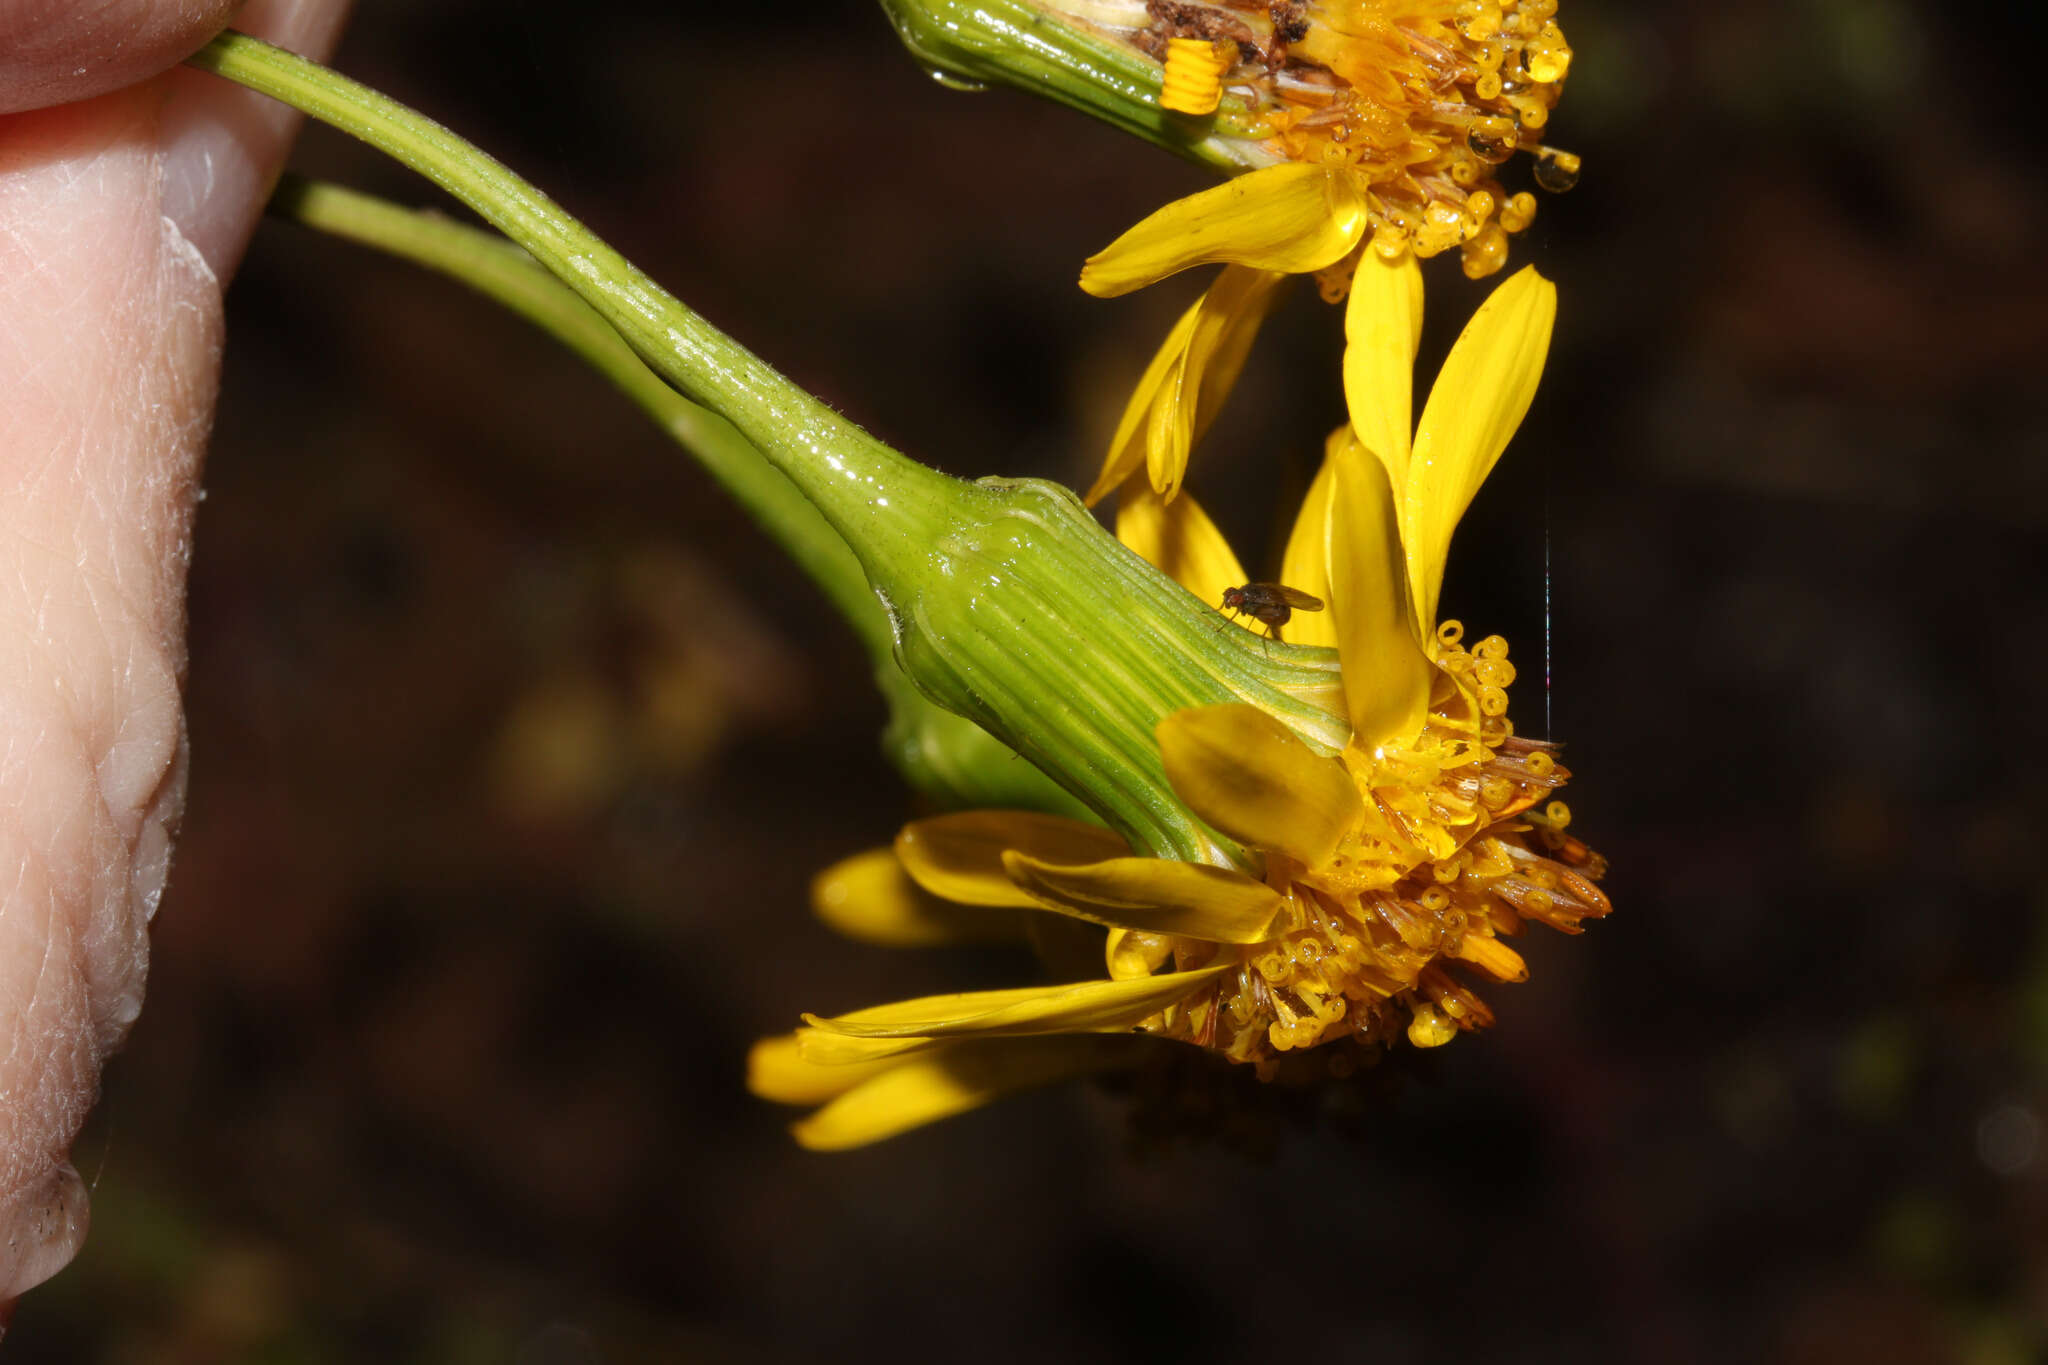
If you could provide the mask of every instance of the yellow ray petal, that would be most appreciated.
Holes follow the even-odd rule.
[[[1326,445],[1326,455],[1309,487],[1292,528],[1282,559],[1281,582],[1328,602],[1330,598],[1327,563],[1328,509],[1332,478],[1330,453],[1340,448],[1350,435],[1348,426],[1333,433]],[[1334,647],[1338,642],[1333,612],[1297,613],[1287,625],[1288,637],[1295,644]]]
[[[1352,436],[1333,457],[1328,539],[1331,614],[1335,621],[1353,744],[1368,753],[1392,741],[1406,742],[1420,730],[1426,711],[1432,668],[1417,641],[1410,618],[1407,587],[1391,489],[1383,466]]]
[[[1088,863],[1129,853],[1126,841],[1104,828],[1061,817],[1028,812],[976,810],[956,813],[910,822],[900,832],[893,848],[905,871],[925,890],[944,899],[975,905],[1028,907],[1037,904],[1013,885],[1002,865],[1002,852],[1012,848],[1055,862]]]
[[[894,1032],[879,1036],[856,1035],[806,1026],[793,1033],[799,1057],[810,1063],[828,1067],[862,1064],[931,1049],[943,1045],[933,1038]],[[907,1007],[913,1017],[922,1017],[929,1012],[984,1013],[1040,999],[1049,988],[1042,985],[932,996],[905,1002],[894,1002],[853,1011],[839,1018],[856,1023],[891,1024],[905,1017]]]
[[[864,1065],[889,1058],[898,1058],[916,1052],[929,1050],[941,1045],[932,1040],[918,1037],[900,1038],[853,1037],[806,1027],[795,1031],[794,1037],[798,1054],[805,1062],[827,1068]]]
[[[1166,205],[1130,229],[1083,265],[1081,288],[1099,297],[1112,297],[1136,290],[1192,266],[1216,262],[1231,262],[1284,273],[1306,273],[1334,264],[1355,246],[1369,225],[1365,199],[1350,173],[1312,164],[1286,163],[1245,173],[1226,183]]]
[[[820,1065],[804,1056],[795,1033],[761,1039],[750,1049],[747,1067],[747,1089],[756,1096],[785,1104],[813,1105],[827,1101],[899,1063],[887,1060],[841,1065]]]
[[[1248,350],[1271,306],[1283,275],[1234,265],[1225,268],[1200,302],[1181,366],[1167,375],[1156,394],[1147,433],[1146,463],[1150,485],[1170,502],[1180,489],[1191,450],[1213,421],[1241,371]]]
[[[805,1021],[822,1031],[866,1038],[933,1038],[1004,1036],[1121,1030],[1186,997],[1223,971],[1236,968],[1235,960],[1206,968],[1129,981],[1099,981],[1031,988],[1022,996],[1015,990],[941,995],[870,1008],[834,1019],[805,1015]]]
[[[1131,479],[1119,499],[1115,532],[1121,542],[1213,607],[1220,602],[1223,589],[1245,583],[1244,570],[1221,533],[1189,494],[1167,502],[1142,479]]]
[[[1152,485],[1170,499],[1180,486],[1192,446],[1201,440],[1237,380],[1253,340],[1273,304],[1283,275],[1230,265],[1179,321],[1145,372],[1126,407],[1102,469],[1084,500],[1092,506],[1144,462]]]
[[[1183,479],[1193,443],[1191,418],[1194,396],[1199,390],[1199,377],[1189,376],[1190,355],[1184,354],[1155,397],[1145,432],[1145,468],[1148,485],[1170,500]],[[1197,333],[1202,327],[1198,317]]]
[[[811,1150],[842,1150],[862,1146],[977,1107],[1003,1095],[1128,1061],[1130,1050],[1122,1039],[1080,1038],[1034,1038],[969,1045],[923,1055],[890,1067],[790,1127],[798,1143]]]
[[[1449,545],[1457,523],[1525,415],[1541,376],[1555,319],[1555,287],[1528,266],[1498,288],[1467,325],[1436,380],[1419,424],[1399,512],[1414,612],[1424,639],[1433,638],[1438,601]]]
[[[1163,389],[1171,379],[1177,384],[1203,302],[1199,300],[1182,315],[1147,368],[1133,392],[1109,446],[1103,468],[1083,500],[1092,507],[1146,462],[1152,414]]]
[[[1057,865],[1009,851],[1002,860],[1018,886],[1045,908],[1104,925],[1232,943],[1263,943],[1285,900],[1268,886],[1238,872],[1209,865],[1139,857],[1112,859],[1085,865]]]
[[[1277,850],[1310,868],[1324,866],[1365,813],[1356,785],[1341,760],[1319,755],[1275,718],[1253,705],[1231,704],[1184,709],[1168,715],[1155,727],[1164,768],[1176,793],[1202,819],[1231,838],[1262,849]]]
[[[1351,423],[1362,443],[1386,465],[1393,488],[1405,488],[1410,453],[1414,362],[1421,332],[1424,301],[1422,275],[1412,252],[1404,251],[1397,260],[1389,261],[1376,250],[1362,251],[1346,307],[1346,346],[1343,368],[1345,392]]]
[[[1048,992],[1067,989],[1063,986],[1048,986],[1043,983],[1029,986],[936,995],[864,1007],[833,1018],[851,1024],[875,1024],[893,1026],[906,1020],[921,1020],[935,1015],[947,1018],[988,1012],[1039,999]],[[884,1037],[912,1036],[896,1031],[887,1031]],[[820,1022],[806,1014],[813,1024]],[[798,1030],[801,1039],[806,1030]]]
[[[856,940],[891,947],[920,947],[953,943],[1022,941],[1022,920],[1014,912],[941,900],[917,885],[904,870],[893,847],[863,851],[829,867],[813,878],[811,903],[818,918],[839,933]]]

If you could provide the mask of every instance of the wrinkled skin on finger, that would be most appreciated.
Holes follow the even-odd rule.
[[[75,1255],[87,1228],[87,1194],[67,1155],[96,1093],[99,1068],[140,1014],[148,956],[148,927],[163,893],[187,776],[181,701],[185,575],[203,446],[211,420],[222,342],[221,288],[239,258],[294,127],[286,110],[199,73],[171,68],[227,21],[315,57],[325,55],[342,22],[341,0],[256,0],[249,4],[108,0],[0,0],[0,307],[0,872],[0,1298],[2,1304],[57,1272]]]
[[[0,113],[11,113],[80,101],[137,84],[168,68],[231,22],[242,0],[97,0],[96,4],[69,0],[0,0]]]

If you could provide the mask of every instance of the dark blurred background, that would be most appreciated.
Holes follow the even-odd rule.
[[[856,645],[805,582],[688,461],[575,361],[456,287],[292,226],[266,225],[231,296],[228,368],[191,586],[193,792],[142,1019],[75,1158],[95,1188],[93,1237],[75,1266],[23,1303],[8,1345],[21,1360],[546,1362],[696,1360],[2020,1362],[2048,1352],[2048,905],[2040,875],[2045,437],[2036,7],[1888,0],[1571,1],[1560,16],[1578,57],[1553,133],[1587,168],[1514,250],[1560,283],[1562,315],[1547,380],[1521,436],[1460,531],[1446,608],[1516,644],[1518,727],[1569,741],[1575,829],[1612,858],[1616,914],[1578,939],[1531,937],[1532,982],[1493,990],[1494,1032],[1384,1067],[1358,1095],[1228,1142],[1133,1133],[1127,1099],[1086,1085],[1043,1092],[852,1155],[806,1155],[740,1086],[746,1045],[808,1010],[1029,979],[1029,963],[992,950],[894,954],[837,941],[806,912],[812,871],[891,834],[908,798],[876,750],[883,715]],[[337,65],[447,121],[528,174],[714,320],[900,448],[963,475],[1032,473],[1085,484],[1128,386],[1198,280],[1101,303],[1072,285],[1080,259],[1204,174],[1068,112],[1010,93],[954,94],[916,70],[872,4],[364,0]],[[1260,567],[1340,406],[1337,313],[1299,289],[1265,337],[1192,482]],[[435,194],[335,133],[309,131],[295,165],[413,203]],[[1431,358],[1482,295],[1447,259],[1431,269]]]

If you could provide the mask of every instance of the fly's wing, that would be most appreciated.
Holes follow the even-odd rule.
[[[1322,600],[1299,590],[1282,584],[1263,585],[1293,609],[1307,611],[1321,611],[1326,606]]]

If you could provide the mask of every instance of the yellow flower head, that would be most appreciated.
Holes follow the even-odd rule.
[[[1335,1044],[1343,1057],[1399,1038],[1430,1047],[1492,1019],[1462,978],[1523,979],[1523,959],[1502,940],[1532,919],[1569,933],[1610,907],[1595,885],[1602,861],[1566,831],[1570,813],[1553,796],[1568,778],[1549,744],[1516,737],[1505,715],[1513,669],[1497,636],[1466,647],[1458,622],[1435,622],[1450,533],[1525,413],[1541,371],[1555,309],[1553,287],[1527,269],[1496,291],[1456,344],[1411,434],[1406,413],[1415,343],[1413,327],[1381,326],[1356,351],[1354,404],[1371,397],[1372,425],[1338,430],[1288,543],[1284,577],[1330,606],[1291,625],[1299,641],[1336,646],[1351,737],[1333,752],[1251,705],[1203,706],[1167,714],[1155,732],[1173,794],[1219,835],[1219,866],[1134,856],[1120,837],[1086,822],[1020,812],[972,811],[913,822],[890,850],[862,856],[826,874],[819,898],[835,924],[886,943],[933,942],[972,905],[1004,916],[1035,909],[1108,927],[1105,981],[926,998],[825,1019],[756,1048],[751,1079],[758,1093],[795,1103],[828,1102],[795,1130],[809,1146],[853,1146],[980,1103],[1010,1088],[1119,1063],[1136,1032],[1199,1046],[1267,1071],[1286,1055]],[[1135,550],[1211,601],[1245,577],[1235,557],[1191,498],[1141,493],[1128,500],[1118,531]],[[1384,264],[1368,285],[1400,298],[1410,262]]]
[[[1082,283],[1094,293],[1118,294],[1200,260],[1237,260],[1292,272],[1327,271],[1370,238],[1385,255],[1411,249],[1424,259],[1460,247],[1466,274],[1481,279],[1506,263],[1509,235],[1526,229],[1536,210],[1533,195],[1508,191],[1495,172],[1519,150],[1535,157],[1535,182],[1551,191],[1569,188],[1578,174],[1577,158],[1544,145],[1544,133],[1573,55],[1556,21],[1557,0],[1290,0],[1270,5],[1104,4],[1089,0],[1046,0],[1046,9],[1158,57],[1164,64],[1161,106],[1194,118],[1209,113],[1226,90],[1251,110],[1264,134],[1257,151],[1274,165],[1249,174],[1231,194],[1196,195],[1161,211],[1090,262]],[[1245,238],[1246,214],[1290,231]],[[1341,298],[1347,275],[1333,271],[1323,281],[1328,295]],[[1168,243],[1187,258],[1172,266]]]
[[[1162,208],[1086,262],[1081,286],[1102,297],[1122,295],[1194,266],[1222,263],[1225,271],[1171,332],[1129,403],[1087,501],[1096,502],[1143,470],[1152,489],[1170,500],[1179,490],[1190,451],[1223,403],[1285,276],[1312,272],[1332,303],[1352,294],[1349,345],[1375,316],[1355,301],[1369,274],[1412,256],[1426,258],[1459,246],[1466,275],[1481,279],[1506,262],[1509,235],[1527,228],[1536,210],[1531,193],[1509,193],[1494,173],[1518,148],[1536,157],[1536,183],[1559,191],[1576,182],[1578,159],[1542,145],[1541,132],[1558,98],[1571,56],[1554,19],[1557,1],[1327,0],[1251,6],[1089,4],[1051,0],[1070,19],[1163,57],[1163,107],[1199,114],[1226,88],[1259,109],[1269,134],[1258,150],[1272,163]],[[1419,276],[1411,303],[1421,307]]]

